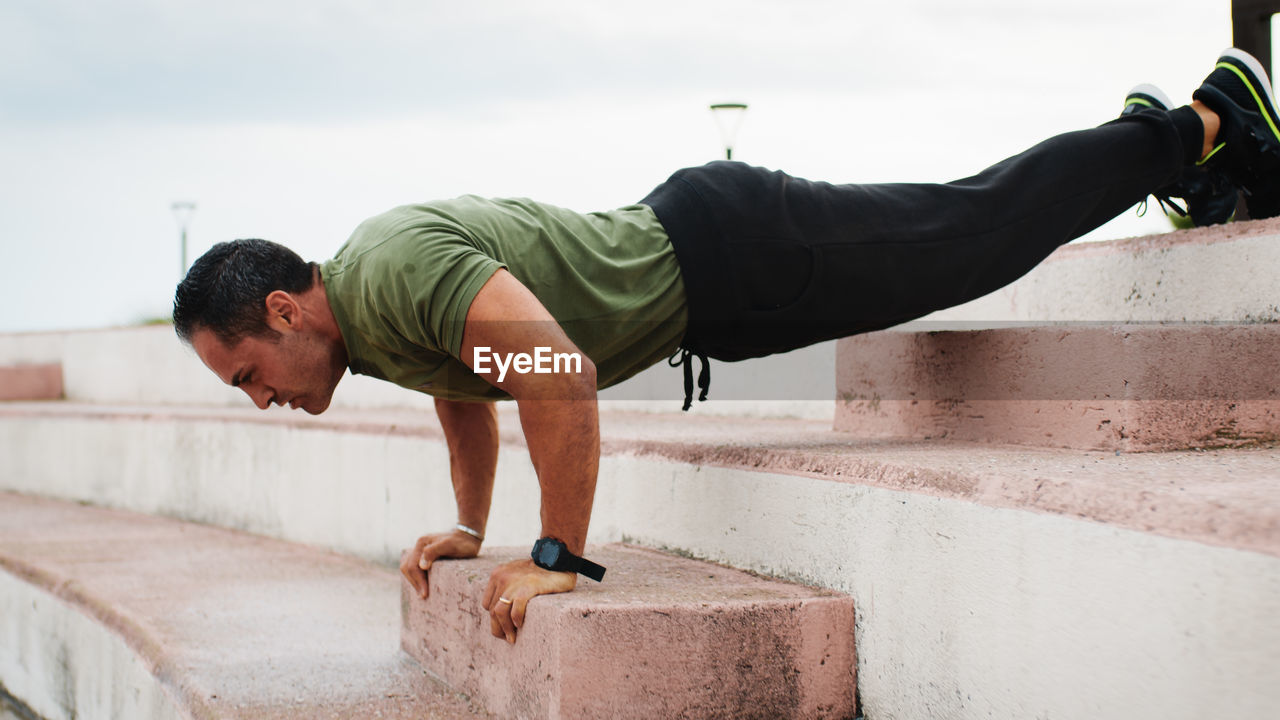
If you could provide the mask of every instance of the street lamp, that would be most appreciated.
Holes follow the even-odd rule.
[[[719,129],[726,154],[726,159],[731,160],[734,142],[748,106],[741,103],[721,103],[709,105]]]
[[[185,277],[188,267],[187,257],[188,253],[188,243],[187,238],[189,225],[196,209],[196,203],[188,201],[180,201],[171,203],[171,209],[180,227],[181,257],[180,278]]]

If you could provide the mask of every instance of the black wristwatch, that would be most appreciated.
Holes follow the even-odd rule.
[[[563,542],[557,539],[549,537],[545,537],[536,541],[531,552],[531,556],[537,566],[547,570],[563,572],[576,572],[598,582],[602,581],[606,568],[589,560],[571,553]]]

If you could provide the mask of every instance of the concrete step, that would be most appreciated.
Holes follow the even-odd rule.
[[[526,549],[485,550],[483,558],[435,564],[430,574],[430,596],[424,601],[404,582],[402,646],[429,670],[501,717],[567,719],[724,718],[851,718],[855,710],[854,611],[852,599],[832,592],[761,578],[743,572],[626,545],[590,546],[587,555],[608,568],[603,584],[582,579],[572,593],[537,597],[529,603],[525,625],[514,646],[491,635],[489,617],[480,604],[490,571],[502,562],[529,556]]]
[[[1280,302],[1275,291],[1276,268],[1280,266],[1280,217],[1103,242],[1072,243],[1060,248],[1023,278],[980,299],[930,315],[926,321],[976,324],[1082,322],[1113,324],[1155,322],[1245,323],[1280,321]]]
[[[1141,453],[860,437],[817,421],[615,412],[601,415],[602,455],[592,541],[609,542],[628,537],[652,537],[657,544],[684,547],[653,528],[694,543],[724,534],[717,524],[647,493],[656,481],[697,492],[712,467],[768,486],[781,515],[804,515],[806,496],[784,497],[799,486],[801,479],[921,495],[995,508],[1048,514],[1217,546],[1280,555],[1280,447],[1261,445],[1247,448]],[[317,417],[287,410],[111,406],[43,402],[0,404],[0,489],[175,516],[328,547],[392,567],[423,526],[451,526],[454,520],[444,436],[433,414],[393,411],[331,411]],[[539,530],[537,481],[527,457],[514,403],[499,406],[501,446],[493,514],[503,520],[489,530],[491,544],[522,544]],[[837,577],[780,564],[768,568],[774,574],[839,582]]]
[[[900,438],[1008,443],[1096,450],[1142,451],[1270,445],[1280,437],[1280,323],[1252,324],[1101,325],[1077,324],[952,331],[887,331],[841,340],[838,346],[836,429],[867,438]]]
[[[1085,707],[1092,717],[1119,720],[1166,720],[1207,716],[1265,717],[1280,701],[1280,508],[1280,450],[1274,447],[1143,453],[1124,453],[969,443],[863,439],[814,421],[710,417],[688,414],[606,413],[601,418],[603,451],[590,543],[628,542],[844,592],[857,606],[857,683],[866,717],[1003,717],[1070,716]],[[330,412],[318,417],[281,410],[110,406],[44,402],[0,404],[0,487],[186,518],[328,547],[392,567],[417,535],[454,524],[446,443],[431,412]],[[514,405],[499,409],[502,447],[488,533],[490,545],[526,547],[539,531],[537,479],[523,446]]]
[[[33,400],[54,400],[63,398],[62,370],[60,363],[38,363],[34,364],[20,364],[8,366],[0,366],[0,401]]]
[[[484,717],[484,712],[428,676],[398,648],[398,574],[369,563],[304,546],[209,526],[0,492],[0,683],[41,718],[217,718],[267,720],[278,718],[439,718],[443,720]]]
[[[1273,442],[1280,434],[1274,369],[1277,365],[1276,325],[1280,312],[1274,289],[1275,268],[1280,266],[1280,218],[1172,232],[1161,235],[1063,246],[1019,281],[981,298],[891,331],[841,341],[837,348],[836,427],[865,437],[938,439],[1128,451],[1226,447]]]

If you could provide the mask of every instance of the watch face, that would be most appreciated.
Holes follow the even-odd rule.
[[[549,569],[554,568],[560,559],[562,545],[554,540],[545,538],[538,541],[534,550],[534,555],[535,563],[540,566]]]

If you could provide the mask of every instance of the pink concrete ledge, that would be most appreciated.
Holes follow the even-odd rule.
[[[1082,449],[1140,451],[1249,446],[1275,443],[1280,436],[1280,324],[1188,325],[1060,325],[953,332],[881,332],[843,340],[838,344],[836,429],[867,438],[901,438],[1009,443]]]
[[[982,505],[1066,516],[1144,532],[1280,557],[1280,447],[1263,443],[1255,447],[1140,453],[1077,450],[956,441],[938,442],[896,438],[870,438],[833,430],[829,421],[698,416],[696,412],[664,414],[613,411],[601,414],[602,455],[635,457],[693,467],[708,466],[800,476],[962,500]],[[401,436],[442,443],[440,425],[431,411],[330,411],[318,417],[282,409],[115,406],[44,402],[0,404],[0,419],[28,429],[43,422],[226,423],[297,430]],[[500,404],[500,435],[506,452],[523,453],[523,439],[514,403]]]
[[[63,380],[61,364],[31,364],[0,367],[0,401],[35,400],[55,400],[63,397]]]
[[[1117,256],[1130,257],[1139,252],[1163,251],[1184,246],[1204,246],[1229,243],[1245,238],[1280,234],[1280,217],[1222,224],[1201,228],[1189,228],[1170,232],[1104,241],[1072,243],[1059,247],[1044,262],[1068,261],[1080,258],[1102,256]]]
[[[831,592],[769,580],[726,568],[626,546],[589,547],[589,556],[609,568],[602,584],[583,579],[573,593],[535,598],[529,605],[526,624],[514,646],[491,636],[489,618],[480,603],[490,570],[501,562],[528,555],[528,550],[486,548],[480,559],[436,563],[430,575],[430,597],[424,601],[402,583],[403,647],[433,673],[501,717],[569,719],[682,718],[852,718],[855,709],[854,612],[851,598]]]
[[[0,492],[0,568],[64,601],[119,635],[136,653],[187,717],[255,720],[380,718],[457,720],[489,716],[431,678],[397,647],[398,618],[397,607],[398,573],[365,562],[305,546],[192,523]]]

